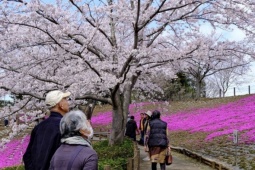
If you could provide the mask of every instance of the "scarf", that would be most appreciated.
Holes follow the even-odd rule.
[[[92,148],[92,146],[90,142],[91,141],[89,141],[85,139],[81,136],[72,136],[74,137],[63,138],[61,139],[61,143],[64,143],[72,145],[84,145],[89,147]]]

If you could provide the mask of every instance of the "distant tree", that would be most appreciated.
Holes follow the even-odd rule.
[[[245,47],[246,41],[235,42],[227,41],[222,41],[219,36],[215,36],[213,32],[210,36],[204,37],[200,39],[195,39],[192,44],[198,48],[190,55],[190,59],[186,60],[186,65],[183,71],[191,76],[195,83],[196,93],[196,98],[200,98],[202,95],[205,96],[205,78],[223,70],[233,69],[241,67],[241,68],[249,64],[250,60],[249,59],[250,56],[253,56],[253,52],[249,46]],[[179,65],[180,69],[183,64],[184,65],[182,61]]]
[[[168,81],[166,81],[163,87],[164,91],[164,95],[166,99],[171,100],[182,98],[186,98],[187,95],[189,99],[190,98],[192,97],[194,92],[195,92],[194,86],[194,82],[193,81],[188,75],[181,71],[180,70],[177,74],[176,72],[176,78],[174,78]]]
[[[243,83],[243,81],[242,77],[249,68],[249,64],[238,67],[231,67],[231,62],[229,63],[225,63],[229,66],[224,65],[223,68],[225,67],[229,67],[229,69],[225,69],[218,72],[209,77],[208,76],[207,82],[211,84],[210,88],[208,88],[208,91],[217,91],[217,92],[219,96],[219,90],[221,90],[222,96],[225,97],[225,95],[229,88],[230,87],[234,84],[238,84],[236,85]]]

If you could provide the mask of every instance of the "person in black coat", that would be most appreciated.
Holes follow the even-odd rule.
[[[45,103],[49,108],[51,112],[49,118],[48,118],[40,123],[32,130],[29,144],[23,157],[24,164],[26,170],[48,170],[50,165],[50,161],[53,155],[60,145],[61,136],[59,127],[61,118],[69,111],[69,104],[67,98],[70,94],[70,92],[65,93],[57,90],[47,93]]]
[[[161,120],[160,117],[161,113],[157,110],[156,110],[152,112],[151,120],[149,121],[149,125],[146,133],[146,137],[145,146],[148,146],[151,163],[152,170],[156,170],[157,168],[157,163],[161,164],[160,165],[160,169],[162,170],[165,170],[166,168],[165,161],[165,157],[168,150],[170,150],[168,136],[167,123]]]
[[[136,131],[138,135],[139,133],[139,132],[135,119],[134,121],[134,116],[130,116],[130,120],[128,121],[126,125],[126,129],[125,136],[127,136],[131,138],[135,141],[136,141]]]

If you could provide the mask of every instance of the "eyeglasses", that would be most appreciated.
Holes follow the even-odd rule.
[[[69,97],[64,97],[66,98],[62,98],[68,101],[71,101],[71,98]]]

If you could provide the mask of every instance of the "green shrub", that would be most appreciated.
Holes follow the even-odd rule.
[[[125,170],[126,169],[127,159],[133,157],[133,141],[127,138],[125,138],[124,142],[121,144],[117,144],[113,146],[109,146],[109,145],[108,141],[101,141],[94,144],[93,147],[96,151],[98,155],[99,159],[98,166],[99,164],[99,170],[103,170],[105,165],[110,165],[111,169],[121,170]]]

